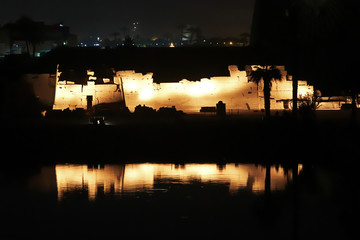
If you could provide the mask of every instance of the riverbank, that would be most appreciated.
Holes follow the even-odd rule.
[[[357,124],[351,124],[350,112],[338,111],[318,111],[314,118],[299,118],[295,124],[290,115],[274,112],[270,123],[265,123],[262,112],[247,112],[243,114],[228,116],[221,118],[214,115],[186,115],[174,117],[111,117],[105,118],[105,126],[92,125],[86,117],[79,118],[51,119],[45,118],[34,121],[10,121],[2,124],[3,137],[6,141],[3,145],[3,155],[12,156],[2,162],[11,163],[19,162],[32,163],[91,163],[128,162],[213,162],[217,163],[238,162],[265,163],[269,160],[273,163],[300,162],[325,162],[334,160],[351,161],[354,151],[358,145],[357,137],[359,132]]]

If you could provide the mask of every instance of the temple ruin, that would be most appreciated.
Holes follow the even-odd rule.
[[[264,108],[263,89],[263,83],[257,84],[249,81],[251,72],[257,66],[246,66],[244,71],[240,71],[237,66],[232,65],[228,67],[229,71],[229,76],[220,76],[208,78],[204,78],[199,81],[191,81],[183,79],[178,82],[173,82],[155,83],[153,77],[153,73],[137,73],[133,70],[123,71],[118,71],[114,74],[113,79],[98,79],[94,76],[94,72],[90,70],[87,71],[88,80],[86,84],[77,84],[74,79],[64,80],[60,81],[61,72],[57,71],[55,79],[55,93],[53,109],[58,110],[82,108],[86,109],[95,105],[105,103],[125,102],[130,111],[134,111],[135,107],[139,105],[144,105],[157,109],[161,107],[170,107],[174,106],[179,110],[190,113],[193,112],[199,112],[202,107],[215,106],[217,102],[221,101],[226,104],[227,111],[234,112],[242,110],[260,110]],[[271,108],[279,110],[291,108],[292,91],[292,78],[286,71],[284,66],[277,66],[282,75],[282,80],[272,82],[271,99]],[[308,85],[306,81],[298,81],[298,98],[311,97],[314,92],[313,86]]]

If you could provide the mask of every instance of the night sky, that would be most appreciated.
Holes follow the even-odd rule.
[[[138,34],[144,37],[162,37],[173,36],[179,32],[178,27],[182,24],[190,24],[201,28],[202,32],[205,37],[237,37],[244,32],[250,32],[250,28],[255,0],[179,0],[175,1],[167,0],[130,0],[126,1],[120,0],[1,0],[0,15],[0,25],[16,20],[23,15],[25,15],[37,21],[43,21],[47,24],[51,24],[62,22],[71,29],[71,32],[77,34],[80,39],[89,35],[99,35],[103,37],[109,36],[114,32],[123,33],[122,27],[130,27],[132,22],[139,21]]]

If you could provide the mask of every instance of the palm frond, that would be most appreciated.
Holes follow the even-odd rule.
[[[258,66],[255,67],[256,70],[253,70],[250,75],[250,81],[258,84],[264,79],[269,79],[271,85],[271,81],[276,80],[281,80],[282,78],[282,76],[280,70],[275,67],[273,65],[269,67],[265,66],[260,67]]]

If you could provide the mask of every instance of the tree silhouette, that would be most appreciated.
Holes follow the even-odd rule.
[[[182,43],[184,35],[184,31],[186,26],[185,24],[179,24],[177,27],[178,31],[179,29],[180,39],[179,37],[180,43]]]
[[[126,36],[124,41],[123,44],[125,47],[133,47],[134,46],[134,42],[132,38],[130,36]]]
[[[270,118],[270,100],[272,81],[277,80],[281,80],[282,76],[279,69],[272,65],[271,66],[267,65],[268,66],[259,66],[255,67],[256,69],[257,70],[252,71],[250,75],[250,81],[254,82],[259,85],[263,80],[263,85],[264,100],[266,119],[269,120]]]
[[[202,35],[202,30],[198,27],[194,27],[194,26],[189,29],[189,30],[191,34],[190,35],[190,44],[197,44],[201,41]]]
[[[40,22],[35,22],[31,19],[25,16],[23,16],[18,20],[14,23],[10,23],[5,25],[4,28],[5,29],[9,32],[10,40],[10,44],[11,46],[13,42],[18,41],[24,41],[26,45],[27,51],[27,52],[30,56],[30,46],[32,46],[32,56],[35,56],[36,50],[37,45],[43,40],[44,24]]]

